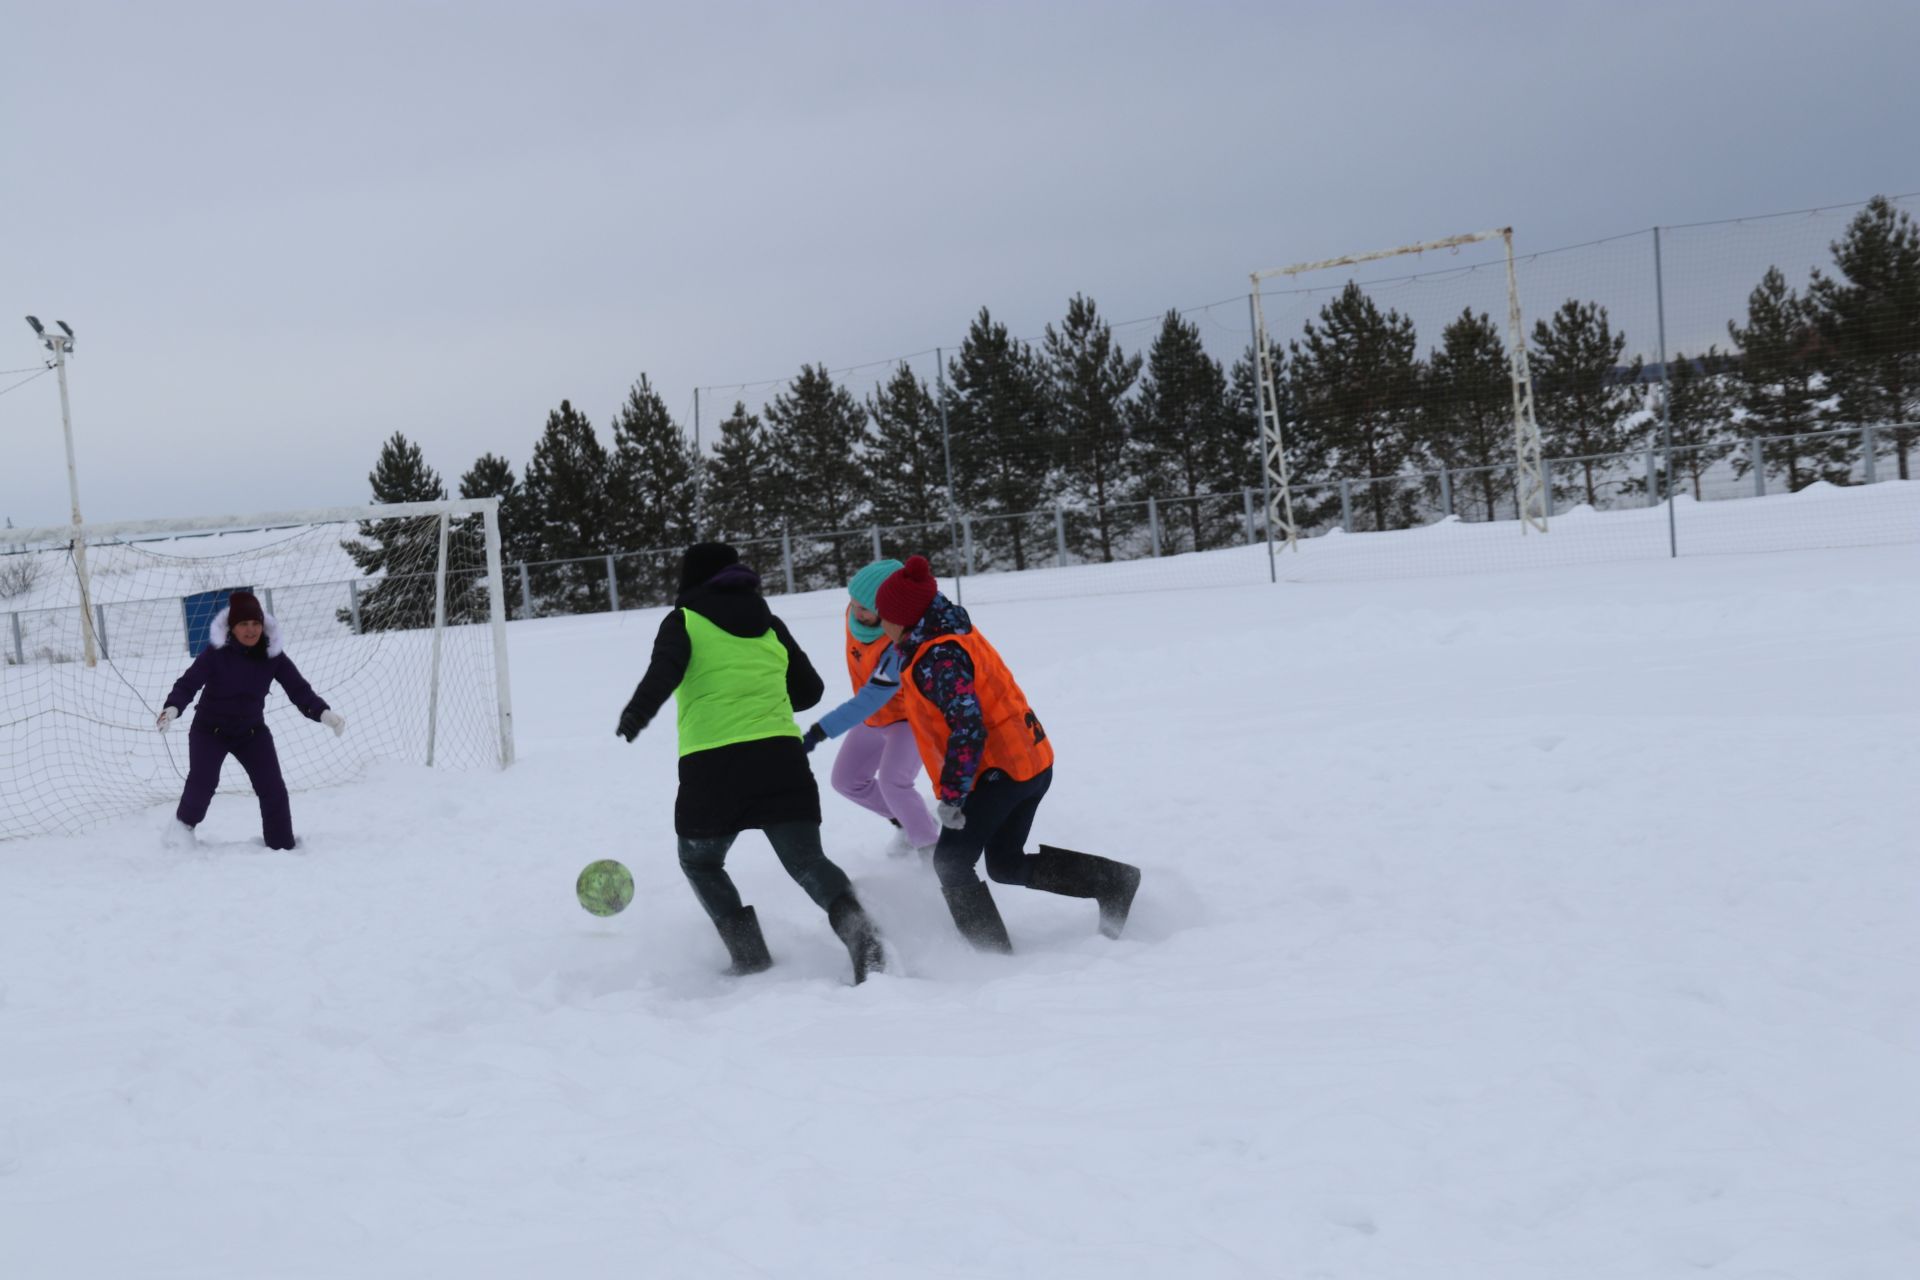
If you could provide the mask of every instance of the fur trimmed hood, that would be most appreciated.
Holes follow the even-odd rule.
[[[208,633],[210,647],[220,650],[226,646],[230,636],[228,608],[223,607],[209,622]],[[278,657],[284,648],[281,628],[274,616],[263,611],[265,638],[268,658]]]

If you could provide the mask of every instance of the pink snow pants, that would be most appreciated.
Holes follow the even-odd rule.
[[[903,721],[879,729],[862,722],[846,734],[833,766],[831,781],[835,792],[881,816],[898,820],[912,846],[923,847],[936,843],[940,830],[917,786],[923,767],[915,744],[911,725]]]

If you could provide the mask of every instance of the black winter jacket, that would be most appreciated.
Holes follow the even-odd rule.
[[[780,823],[822,821],[818,788],[799,737],[780,737],[733,744],[682,756],[678,764],[680,785],[675,807],[675,832],[682,837],[700,838],[727,835]],[[824,682],[787,628],[758,593],[758,577],[743,566],[734,566],[679,595],[676,609],[664,619],[654,641],[651,662],[625,709],[643,726],[652,721],[684,677],[691,651],[682,609],[691,609],[732,635],[750,639],[773,631],[788,653],[786,680],[789,701],[796,713],[816,706],[824,693]]]

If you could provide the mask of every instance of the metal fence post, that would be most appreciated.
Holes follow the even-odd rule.
[[[101,657],[110,660],[111,656],[109,647],[104,604],[97,604],[95,608],[96,632]],[[269,589],[267,611],[272,613],[271,598],[271,593]]]
[[[610,604],[610,611],[616,613],[620,611],[620,601],[617,588],[617,578],[614,557],[611,553],[605,557],[608,576],[608,593]]]
[[[1053,511],[1056,537],[1056,544],[1057,566],[1066,567],[1068,558],[1063,509],[1057,504]]]
[[[878,561],[884,558],[880,526],[876,525],[872,527],[872,559]]]
[[[971,515],[962,515],[961,520],[963,539],[963,550],[965,573],[970,576],[976,573],[975,551],[971,519]]]
[[[1340,481],[1340,493],[1343,531],[1349,534],[1353,532],[1351,501],[1350,481],[1343,477]]]
[[[1454,515],[1454,508],[1450,468],[1443,466],[1439,473],[1441,484],[1443,515],[1450,517]]]
[[[528,567],[526,562],[518,562],[517,566],[520,591],[522,598],[522,618],[529,618],[533,617],[533,610],[530,593],[530,581]]]
[[[1650,507],[1659,505],[1662,500],[1658,486],[1659,473],[1657,465],[1657,450],[1650,448],[1645,453],[1646,482],[1648,493],[1647,505]]]
[[[1551,463],[1543,460],[1542,467],[1544,480],[1543,487],[1543,511],[1548,520],[1556,515],[1552,478]]]
[[[1150,531],[1152,556],[1156,558],[1162,555],[1161,538],[1156,499],[1151,494],[1147,500],[1148,516]]]
[[[1864,480],[1866,484],[1876,483],[1876,444],[1874,428],[1870,425],[1866,425],[1861,428],[1862,442],[1862,452],[1864,463]]]
[[[1764,456],[1764,446],[1762,437],[1756,435],[1751,437],[1749,442],[1750,464],[1754,478],[1754,492],[1756,497],[1766,496]]]
[[[10,614],[16,664],[24,666],[24,653],[22,631],[18,612],[11,612]]]
[[[1247,545],[1252,545],[1256,542],[1253,512],[1253,501],[1251,487],[1243,487],[1243,518]]]
[[[783,523],[782,532],[783,566],[786,594],[795,594],[795,585],[790,528]]]
[[[349,593],[349,610],[352,633],[356,635],[362,634],[362,624],[358,586],[356,581],[350,580],[347,584]]]

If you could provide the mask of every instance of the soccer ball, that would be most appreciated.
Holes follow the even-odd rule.
[[[617,914],[629,905],[634,895],[634,882],[629,869],[616,860],[600,860],[590,864],[581,871],[576,883],[576,894],[582,907],[595,915],[605,917]]]

